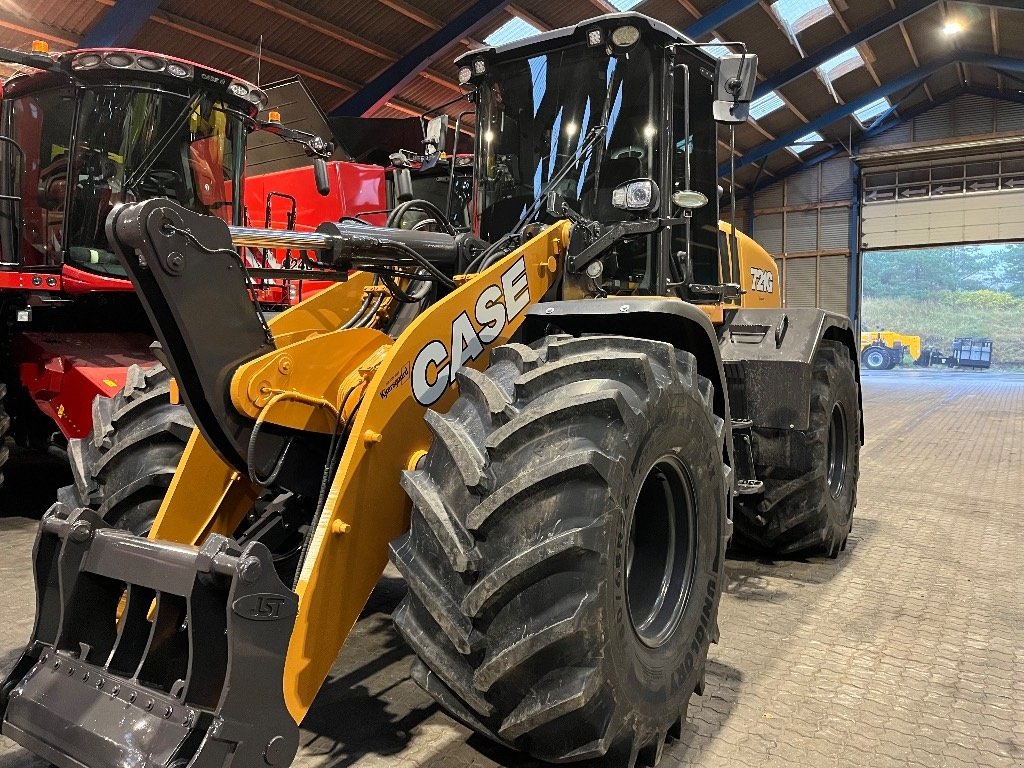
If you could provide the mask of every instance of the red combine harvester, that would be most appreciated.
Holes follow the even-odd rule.
[[[32,54],[0,49],[0,59],[25,68],[4,84],[0,117],[0,466],[9,458],[3,439],[12,436],[19,445],[68,453],[76,483],[61,491],[64,500],[80,507],[105,498],[101,513],[136,532],[149,526],[189,436],[193,422],[184,408],[170,404],[170,378],[150,348],[155,338],[130,283],[108,245],[104,223],[112,206],[156,197],[167,197],[194,211],[223,218],[230,225],[246,224],[245,203],[261,214],[270,191],[285,200],[299,196],[301,184],[312,190],[314,177],[322,198],[303,191],[303,205],[316,201],[315,221],[346,215],[343,184],[360,190],[356,212],[385,208],[383,168],[318,162],[284,177],[250,179],[243,194],[247,134],[265,129],[321,158],[330,154],[332,145],[308,133],[285,128],[273,114],[270,121],[256,120],[266,105],[265,91],[233,76],[184,60],[147,52],[104,48],[49,54],[42,44],[34,44]],[[274,307],[292,303],[292,286],[266,278],[253,281],[258,296]],[[245,253],[247,267],[273,267],[274,253]]]

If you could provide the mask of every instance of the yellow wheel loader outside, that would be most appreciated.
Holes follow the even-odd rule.
[[[716,125],[744,120],[757,60],[744,52],[715,61],[673,29],[639,14],[616,14],[460,59],[460,77],[477,105],[472,232],[415,231],[326,222],[315,235],[240,229],[162,199],[120,207],[106,226],[154,324],[177,388],[198,425],[147,540],[109,527],[93,511],[54,505],[41,523],[35,551],[37,617],[31,640],[0,691],[3,733],[60,766],[286,766],[296,753],[300,723],[390,556],[410,586],[394,622],[417,656],[412,676],[452,715],[490,738],[549,761],[601,758],[616,766],[656,765],[667,737],[680,737],[690,695],[702,691],[708,646],[716,640],[726,544],[732,532],[774,552],[819,551],[837,556],[852,526],[861,431],[856,343],[846,318],[818,310],[782,309],[776,264],[757,244],[718,221]],[[267,322],[249,298],[251,277],[236,251],[239,246],[304,249],[306,262],[339,282]]]

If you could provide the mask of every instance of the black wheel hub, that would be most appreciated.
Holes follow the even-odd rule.
[[[661,646],[671,637],[677,626],[693,582],[697,549],[697,512],[693,487],[686,469],[676,456],[666,455],[659,459],[647,474],[637,496],[633,511],[626,553],[626,594],[629,618],[636,635],[646,645],[653,648]]]
[[[829,427],[826,475],[829,491],[832,498],[837,499],[843,491],[846,484],[848,457],[848,436],[846,415],[843,406],[837,402],[834,406],[831,414]]]

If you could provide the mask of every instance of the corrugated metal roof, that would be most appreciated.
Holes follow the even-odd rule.
[[[324,110],[329,112],[473,4],[473,0],[228,0],[198,3],[193,0],[166,0],[131,44],[191,59],[252,79],[256,77],[258,41],[263,36],[261,79],[265,82],[299,73]],[[829,85],[812,70],[777,90],[787,105],[737,130],[736,143],[741,154],[778,136],[801,130],[811,120],[956,49],[1024,58],[1024,10],[980,4],[936,2],[860,44],[856,49],[865,62]],[[832,11],[795,33],[786,27],[764,2],[754,4],[700,39],[744,40],[759,57],[763,76],[774,76],[901,5],[890,0],[848,0],[831,4]],[[443,49],[425,71],[408,83],[378,115],[408,116],[459,96],[452,60],[515,15],[544,30],[578,22],[611,7],[603,0],[517,0]],[[26,48],[34,36],[49,40],[57,50],[72,45],[121,0],[9,0],[0,5],[0,46]],[[974,65],[950,65],[930,75],[919,87],[888,95],[899,111],[912,111],[965,86],[1003,91],[1007,98],[1019,98],[1015,81],[991,69]],[[697,18],[720,6],[723,0],[644,0],[634,8],[685,31]],[[852,116],[818,128],[827,142],[845,141],[862,128]],[[962,33],[953,40],[939,33],[947,15],[973,5]],[[765,180],[801,162],[790,152],[777,151],[767,158]],[[754,165],[741,170],[738,181],[748,184],[760,170]],[[719,146],[719,160],[728,159],[727,148]],[[465,106],[459,103],[448,110],[454,115]],[[816,148],[803,153],[807,158],[822,150]]]

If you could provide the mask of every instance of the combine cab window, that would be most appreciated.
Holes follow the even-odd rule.
[[[190,99],[175,95],[146,90],[113,88],[84,93],[76,137],[77,147],[72,172],[75,183],[68,232],[68,260],[80,267],[115,275],[123,274],[122,268],[108,248],[104,231],[106,216],[117,202],[167,197],[199,213],[217,216],[232,224],[235,220],[237,185],[232,182],[238,177],[242,134],[241,118],[199,94]]]
[[[24,153],[24,163],[14,147],[5,143],[2,156],[5,170],[3,179],[4,193],[23,196],[21,206],[6,200],[0,207],[0,215],[5,221],[1,246],[3,263],[31,266],[59,265],[62,259],[68,162],[75,108],[73,93],[69,90],[50,90],[22,97],[5,104],[3,133],[18,143]]]

